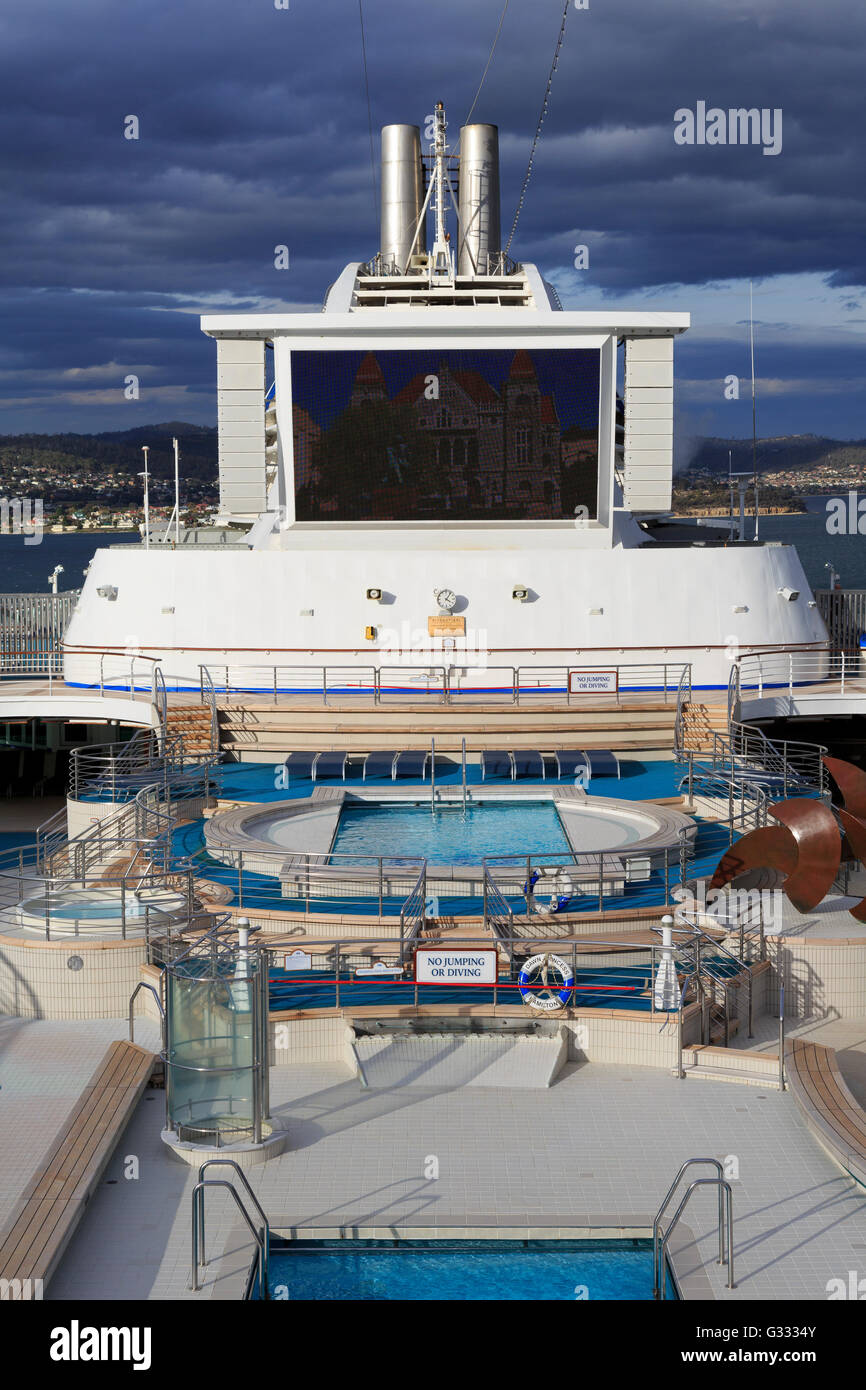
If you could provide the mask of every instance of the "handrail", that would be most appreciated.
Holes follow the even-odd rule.
[[[198,1168],[198,1179],[199,1183],[203,1182],[205,1171],[211,1166],[229,1166],[235,1171],[242,1182],[263,1224],[263,1228],[267,1233],[269,1242],[270,1230],[268,1218],[263,1208],[251,1186],[245,1173],[237,1161],[229,1158],[208,1158]],[[199,1262],[200,1267],[205,1267],[208,1263],[206,1255],[204,1198],[203,1192],[200,1197],[199,1209],[200,1225],[200,1239]]]
[[[727,697],[727,721],[729,729],[734,721],[734,716],[740,705],[740,670],[738,661],[733,661],[729,679]]]
[[[483,921],[490,926],[497,937],[513,936],[514,913],[492,876],[490,870],[490,866],[485,863],[483,885]]]
[[[602,649],[593,666],[578,660],[569,661],[558,654],[552,662],[523,665],[489,663],[490,652],[473,648],[444,655],[437,647],[409,652],[381,653],[382,663],[296,664],[215,663],[199,664],[199,686],[202,702],[210,704],[209,695],[268,694],[276,704],[281,695],[320,701],[326,705],[335,698],[367,697],[374,705],[395,700],[415,699],[449,705],[499,699],[517,704],[542,698],[570,704],[582,696],[572,693],[571,676],[582,671],[598,673],[600,663],[606,673],[617,675],[612,689],[596,692],[595,696],[619,704],[623,697],[661,693],[666,704],[675,689],[691,690],[691,663],[679,661],[634,662],[607,661]]]
[[[681,673],[677,688],[676,711],[676,716],[674,728],[674,749],[675,755],[679,755],[684,749],[684,707],[687,697],[690,704],[692,697],[691,664],[686,662]],[[686,689],[689,693],[686,698]]]
[[[210,716],[210,741],[212,754],[219,754],[219,722],[215,686],[207,666],[199,665],[200,687],[202,703],[207,706]]]
[[[727,1204],[727,1241],[728,1289],[734,1289],[732,1189],[729,1183],[722,1178],[695,1178],[690,1184],[676,1210],[667,1230],[661,1239],[659,1265],[665,1270],[668,1242],[670,1237],[693,1193],[698,1187],[711,1185],[718,1187],[720,1207],[720,1249],[722,1244],[722,1235],[723,1223],[722,1210],[725,1197]],[[654,1295],[664,1300],[666,1292],[666,1278],[664,1278],[659,1293]],[[724,1259],[720,1257],[719,1264],[724,1263]]]
[[[401,955],[406,946],[420,937],[426,917],[426,879],[427,863],[425,859],[422,863],[418,878],[404,902],[400,913]],[[382,895],[381,891],[382,863],[380,858],[379,865],[379,880],[380,886],[379,897],[381,914]],[[411,924],[408,931],[406,929],[407,923]]]
[[[199,1238],[198,1205],[204,1206],[204,1188],[221,1187],[227,1189],[231,1194],[256,1243],[259,1254],[259,1276],[262,1299],[268,1300],[270,1296],[269,1287],[269,1244],[270,1234],[268,1225],[261,1229],[256,1228],[233,1183],[224,1179],[204,1179],[196,1183],[192,1193],[192,1266],[189,1288],[195,1292],[199,1290]]]
[[[721,1161],[711,1157],[692,1157],[682,1163],[671,1185],[656,1214],[653,1225],[653,1297],[657,1299],[666,1297],[660,1257],[685,1203],[681,1205],[663,1238],[661,1238],[661,1220],[686,1170],[692,1165],[705,1164],[715,1167],[717,1171],[717,1178],[698,1181],[717,1183],[719,1191],[719,1222],[718,1227],[719,1249],[718,1263],[723,1265],[725,1258],[724,1222],[724,1200],[723,1185],[728,1191],[729,1274],[729,1287],[733,1287],[732,1242],[732,1219],[730,1199],[730,1186],[724,1180],[724,1170]],[[686,1195],[687,1200],[695,1184],[691,1184]]]
[[[167,694],[164,676],[160,665],[155,663],[152,668],[151,677],[151,703],[156,713],[158,721],[160,740],[164,740],[167,730]]]
[[[130,997],[128,1011],[128,1021],[129,1041],[134,1044],[134,1015],[133,1008],[134,1002],[140,990],[145,989],[151,993],[156,1001],[161,1021],[161,1038],[163,1055],[167,1048],[167,1042],[165,1030],[166,1019],[164,1007],[157,991],[153,985],[145,981],[138,981]]]

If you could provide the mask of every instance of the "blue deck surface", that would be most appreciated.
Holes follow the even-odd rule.
[[[222,769],[222,795],[228,799],[275,801],[309,796],[316,785],[374,787],[378,786],[405,787],[418,784],[403,778],[393,781],[389,775],[363,781],[361,765],[359,761],[349,767],[345,784],[338,779],[324,779],[316,783],[306,778],[292,778],[286,787],[282,762],[262,764],[257,763],[227,764]],[[671,760],[643,762],[632,760],[621,762],[621,777],[593,777],[586,788],[590,795],[622,799],[646,799],[677,795],[681,772]],[[446,762],[436,754],[436,784],[441,787],[460,787],[462,779],[460,763]],[[471,786],[515,785],[510,778],[490,778],[482,782],[480,765],[468,765],[466,782]],[[517,783],[521,787],[571,785],[574,779],[566,776],[559,782],[548,774],[547,780],[520,778]],[[429,788],[429,772],[425,785]]]

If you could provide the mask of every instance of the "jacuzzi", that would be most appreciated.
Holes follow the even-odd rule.
[[[119,937],[124,931],[127,937],[142,936],[147,929],[187,919],[189,903],[183,894],[162,889],[144,888],[137,890],[129,888],[123,893],[119,887],[88,887],[82,888],[71,887],[52,894],[24,899],[18,906],[19,925],[25,930],[45,935],[47,927],[50,938],[89,936]]]

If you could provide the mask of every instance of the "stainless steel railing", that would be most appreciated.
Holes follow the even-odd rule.
[[[233,1183],[224,1179],[199,1179],[192,1192],[192,1246],[190,1288],[194,1292],[199,1290],[200,1270],[203,1264],[204,1220],[204,1195],[206,1189],[219,1187],[229,1191],[256,1243],[259,1257],[259,1285],[262,1299],[269,1300],[269,1262],[270,1228],[264,1213],[239,1165],[232,1160],[212,1160],[212,1162],[228,1162],[240,1177],[257,1210],[263,1218],[263,1225],[257,1228]],[[202,1257],[199,1252],[199,1238],[202,1242]]]
[[[562,991],[561,1012],[583,1007],[576,999],[581,993],[603,998],[607,1008],[616,1008],[619,1000],[625,1000],[627,1008],[670,1020],[690,1004],[689,991],[693,989],[692,959],[698,937],[687,935],[668,949],[650,940],[638,942],[614,934],[556,939],[539,924],[534,935],[497,936],[498,965],[496,979],[487,986],[494,1015],[499,1006],[520,1005],[524,988]],[[324,934],[317,940],[312,962],[299,969],[282,969],[277,961],[270,969],[272,1013],[319,1007],[345,1007],[348,987],[352,989],[351,1003],[362,1008],[366,990],[395,990],[394,1001],[406,1007],[419,1005],[419,990],[425,989],[428,1003],[437,997],[439,986],[417,981],[401,940],[385,941],[380,937],[330,938]],[[570,966],[572,983],[527,985],[519,980],[521,961],[539,953],[554,954]],[[678,1008],[666,1009],[656,1005],[654,983],[663,952],[672,950],[677,973],[685,985]],[[491,939],[467,931],[448,936],[446,949],[491,949]],[[465,992],[466,1003],[481,1003],[478,984],[447,983],[450,991]],[[278,958],[286,952],[286,942],[270,943],[264,938],[258,946]],[[616,954],[618,958],[616,974],[607,980],[602,973]],[[370,971],[372,958],[381,963],[382,972]],[[432,942],[434,950],[442,943]],[[375,998],[377,1008],[383,999]]]
[[[718,1188],[718,1235],[719,1247],[718,1264],[725,1265],[727,1244],[728,1288],[734,1289],[732,1190],[725,1178],[722,1164],[716,1158],[690,1158],[682,1164],[666,1196],[658,1210],[653,1225],[653,1297],[658,1301],[666,1298],[667,1248],[672,1234],[693,1193],[698,1187],[712,1185]],[[716,1177],[694,1179],[690,1184],[666,1230],[662,1233],[661,1224],[666,1210],[688,1168],[697,1164],[713,1166],[717,1171]]]
[[[570,705],[592,698],[616,704],[643,694],[662,696],[665,703],[676,704],[680,690],[691,691],[691,664],[682,662],[611,664],[602,657],[594,666],[561,663],[520,665],[487,664],[484,652],[456,653],[448,664],[432,652],[402,653],[402,662],[377,665],[207,664],[199,668],[203,704],[208,691],[214,700],[246,694],[261,694],[276,703],[293,699],[321,700],[322,704],[358,698],[373,705],[417,701],[443,705],[498,702],[517,705],[539,700]]]
[[[60,675],[62,668],[62,638],[81,591],[75,590],[56,594],[26,593],[0,594],[0,674],[21,676]]]

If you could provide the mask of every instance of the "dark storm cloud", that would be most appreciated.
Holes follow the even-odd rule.
[[[142,418],[212,419],[213,351],[189,310],[277,303],[314,308],[344,263],[375,251],[376,229],[356,0],[290,0],[289,10],[276,10],[272,0],[166,0],[123,6],[101,0],[6,0],[0,22],[0,120],[4,134],[0,275],[0,429],[119,428],[131,420],[116,392],[124,371],[141,370],[153,394],[133,406]],[[855,0],[590,0],[589,10],[572,10],[545,129],[513,252],[538,262],[574,306],[655,287],[814,273],[855,292],[866,282],[862,70],[866,16]],[[365,10],[374,122],[422,121],[437,98],[447,102],[453,139],[472,99],[501,10],[501,1],[367,0]],[[510,226],[561,14],[561,0],[513,0],[475,118],[500,124],[503,160],[503,226]],[[674,111],[707,105],[782,108],[784,137],[781,155],[767,158],[759,148],[678,147],[673,140]],[[773,373],[818,381],[831,359],[801,343],[773,361]],[[688,376],[721,374],[725,353],[710,341],[680,351]],[[578,240],[591,247],[591,268],[579,285],[571,264]],[[275,270],[272,253],[279,242],[290,246],[291,270]],[[139,117],[141,139],[123,139],[123,119]],[[850,377],[857,344],[839,345]]]

